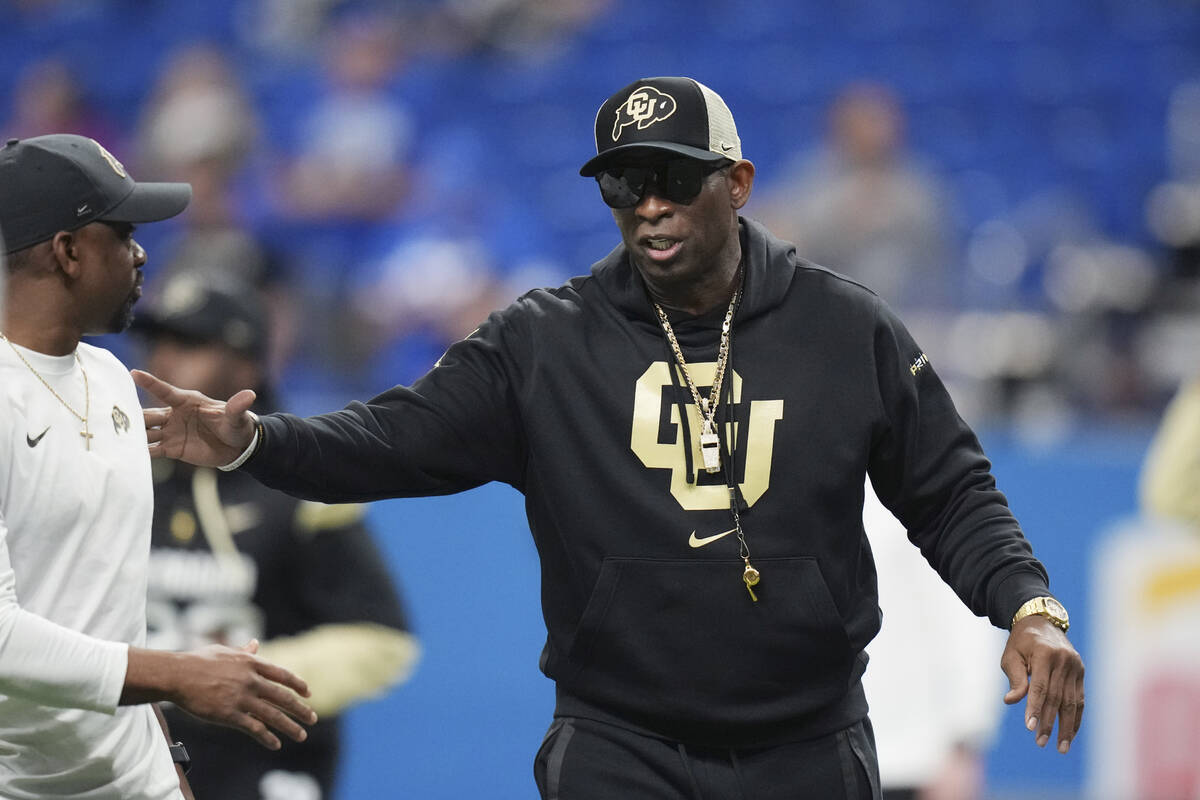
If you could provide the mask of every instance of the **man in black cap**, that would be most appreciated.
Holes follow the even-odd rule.
[[[222,402],[177,389],[141,372],[134,379],[169,406],[145,412],[152,454],[244,469],[264,482],[308,498],[345,501],[455,492],[497,479],[522,490],[542,565],[542,599],[548,637],[539,666],[557,685],[556,717],[538,754],[534,774],[543,797],[576,800],[679,797],[879,797],[877,768],[862,686],[866,646],[880,626],[873,564],[861,523],[866,475],[923,553],[972,610],[1011,632],[1001,664],[1011,681],[1008,703],[1027,696],[1026,725],[1045,746],[1058,718],[1058,750],[1068,751],[1081,717],[1083,664],[1065,635],[1068,619],[995,483],[976,437],[962,421],[928,359],[892,312],[870,290],[810,263],[739,211],[749,198],[756,170],[743,156],[732,116],[721,97],[690,78],[650,78],[625,86],[602,105],[595,121],[597,155],[583,166],[612,212],[623,242],[584,276],[556,289],[530,292],[451,348],[416,384],[313,418],[249,414],[249,391]]]
[[[187,743],[191,756],[205,766],[189,776],[196,795],[224,800],[258,800],[265,797],[331,798],[340,755],[340,712],[395,685],[409,674],[419,653],[396,589],[366,526],[364,505],[330,505],[301,501],[262,485],[246,474],[159,460],[152,467],[155,499],[148,589],[149,645],[174,650],[253,638],[263,641],[258,655],[304,675],[311,693],[308,702],[322,719],[309,729],[306,741],[267,755],[249,747],[237,732],[205,723],[171,706],[163,709],[173,733]],[[167,281],[133,324],[148,340],[147,368],[173,384],[221,397],[246,386],[256,391],[258,407],[273,410],[265,367],[268,337],[264,303],[251,287],[215,281],[208,272],[204,279],[182,274]]]
[[[316,717],[295,693],[308,694],[303,680],[255,656],[256,641],[240,649],[219,646],[186,653],[146,650],[146,574],[153,496],[136,391],[124,367],[108,351],[79,342],[83,335],[124,331],[140,293],[146,253],[133,237],[134,224],[165,219],[183,211],[191,196],[188,184],[136,183],[114,157],[93,139],[58,134],[8,142],[0,151],[0,225],[6,244],[5,318],[0,339],[0,671],[0,795],[19,800],[50,797],[175,799],[188,789],[180,771],[187,749],[168,745],[154,701],[169,700],[199,716],[241,729],[271,749],[281,746],[272,729],[297,740]]]

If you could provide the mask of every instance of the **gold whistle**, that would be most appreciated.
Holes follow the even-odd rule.
[[[756,585],[760,582],[760,574],[758,570],[751,566],[747,557],[745,569],[743,573],[743,580],[753,601],[757,602],[758,599],[754,592],[752,587]]]

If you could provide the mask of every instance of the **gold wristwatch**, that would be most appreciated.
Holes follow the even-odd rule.
[[[1023,618],[1032,615],[1038,615],[1046,617],[1050,622],[1065,632],[1069,629],[1069,618],[1067,610],[1057,599],[1049,596],[1040,596],[1032,599],[1023,604],[1014,615],[1010,628]]]

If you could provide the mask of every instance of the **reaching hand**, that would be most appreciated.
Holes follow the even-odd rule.
[[[256,640],[239,649],[215,644],[195,651],[179,653],[131,648],[122,705],[167,698],[186,711],[208,721],[241,730],[268,749],[277,750],[282,746],[276,731],[299,743],[308,737],[303,725],[315,724],[318,715],[300,698],[309,694],[306,683],[291,672],[256,656],[258,645]]]
[[[1013,628],[1001,659],[1001,666],[1009,679],[1011,688],[1004,698],[1005,703],[1012,705],[1028,695],[1025,716],[1027,729],[1035,732],[1037,746],[1044,747],[1049,740],[1057,716],[1059,722],[1058,751],[1066,754],[1080,726],[1084,708],[1084,667],[1081,657],[1068,640],[1065,633],[1043,616],[1031,615],[1019,621]]]
[[[255,417],[248,411],[255,398],[254,391],[242,390],[225,402],[212,399],[197,391],[182,390],[144,371],[132,370],[131,374],[136,384],[167,407],[143,409],[143,413],[151,456],[179,459],[198,466],[218,467],[234,462],[252,441],[255,428]]]
[[[256,657],[258,642],[252,641],[240,650],[215,645],[187,654],[186,668],[180,670],[178,695],[173,699],[179,707],[202,718],[241,730],[269,749],[278,750],[282,745],[271,729],[299,742],[307,737],[306,731],[297,721],[309,724],[316,722],[316,714],[297,695],[308,695],[307,684],[290,671]]]

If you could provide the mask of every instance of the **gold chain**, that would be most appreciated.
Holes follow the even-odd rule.
[[[84,428],[80,434],[84,439],[88,450],[90,450],[90,441],[93,436],[89,431],[88,422],[88,416],[90,412],[90,388],[86,372],[76,350],[74,356],[83,377],[85,392],[85,410],[82,415],[72,408],[20,352],[4,333],[0,333],[0,338],[4,340],[22,362],[39,380],[64,407],[83,424]]]
[[[695,404],[700,411],[703,419],[702,435],[707,434],[715,435],[717,431],[715,417],[729,354],[732,321],[741,293],[741,282],[733,294],[722,325],[715,376],[707,399],[701,397],[697,387],[688,371],[686,361],[667,315],[661,306],[655,301],[654,307]],[[719,471],[719,468],[707,470],[713,472]]]
[[[742,290],[739,274],[739,284],[732,297],[724,319],[719,343],[717,364],[709,398],[703,399],[688,371],[686,361],[666,313],[657,302],[654,306],[671,348],[696,405],[701,411],[703,422],[700,438],[701,451],[707,473],[720,472],[719,453],[719,440],[715,418],[721,390],[729,356],[732,321]],[[740,557],[745,562],[742,579],[752,600],[759,601],[753,587],[757,586],[761,579],[760,573],[750,562],[750,551],[741,525],[738,507],[738,495],[732,474],[728,480],[731,512],[735,525]]]

